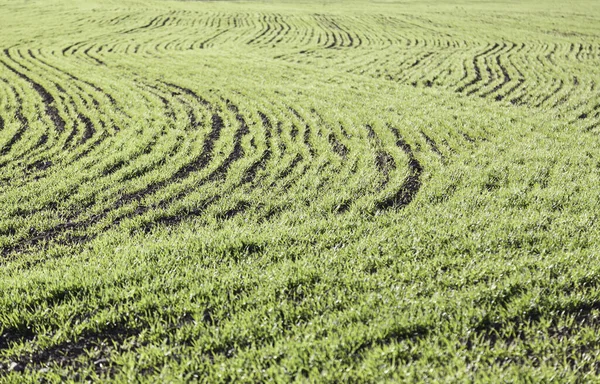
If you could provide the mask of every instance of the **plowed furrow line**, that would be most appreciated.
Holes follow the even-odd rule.
[[[422,69],[414,74],[412,78],[418,83],[421,82],[424,86],[428,87],[432,87],[440,77],[444,75],[452,65],[453,57],[456,53],[454,52],[447,52],[435,56],[435,61],[431,60],[432,62],[430,66],[426,69]]]
[[[275,27],[271,27],[271,33],[268,34],[270,35],[266,35],[265,41],[261,44],[266,45],[273,43],[273,41],[279,37],[285,29],[285,27],[280,21],[280,16],[274,14],[273,19],[271,24],[275,25]]]
[[[101,213],[83,221],[74,222],[70,221],[66,224],[62,224],[58,226],[41,232],[32,238],[23,240],[12,246],[5,248],[2,252],[4,255],[16,252],[23,252],[25,248],[37,245],[38,243],[50,241],[56,238],[67,229],[84,229],[92,226],[106,218],[113,209],[104,209]],[[140,201],[146,195],[156,191],[164,185],[168,184],[171,180],[158,185],[154,185],[141,192],[134,195],[125,195],[117,204],[114,208],[118,208],[129,202]],[[223,124],[219,117],[215,118],[213,117],[213,140],[215,137],[214,133],[218,133],[216,139]],[[175,179],[183,177],[185,173],[191,172],[191,169],[183,169],[179,172],[175,174]],[[204,149],[208,150],[212,145],[208,139]],[[115,221],[118,225],[119,220]]]
[[[501,57],[499,54],[495,59],[496,64],[501,72],[501,82],[497,84],[494,88],[488,91],[479,95],[484,98],[497,93],[504,87],[511,82],[511,78],[507,70],[504,66],[501,61]],[[496,100],[501,100],[503,97],[499,95],[500,99],[496,98]]]
[[[216,170],[212,172],[208,179],[209,182],[214,182],[223,178],[233,163],[242,158],[245,154],[241,141],[242,141],[242,137],[250,133],[247,123],[239,111],[238,107],[227,100],[226,103],[228,109],[235,114],[235,118],[239,124],[239,127],[234,134],[233,139],[233,148],[231,152],[223,162],[219,166]]]
[[[558,85],[553,89],[542,96],[540,101],[539,101],[533,106],[536,108],[540,108],[549,100],[563,89],[564,85],[564,82],[561,78],[557,81],[552,82],[554,83],[558,82]]]
[[[83,51],[84,56],[89,59],[97,65],[101,66],[105,66],[106,64],[102,61],[96,57],[91,54],[90,52],[95,46],[95,44],[93,44]]]
[[[493,83],[496,78],[496,76],[493,70],[493,61],[491,55],[487,55],[482,57],[483,63],[483,67],[485,70],[486,75],[486,79],[480,78],[481,81],[477,84],[478,85],[466,93],[467,97],[474,94],[480,92],[480,90],[484,89]],[[500,48],[498,52],[494,52],[494,54],[501,52],[506,46],[504,43]]]
[[[327,130],[323,136],[326,136],[331,149],[332,150],[328,152],[334,152],[342,161],[343,165],[345,160],[347,160],[350,151],[349,147],[350,143],[346,139],[342,132],[342,128],[326,121],[324,117],[315,110],[312,110],[312,112],[318,119],[318,124],[323,128],[327,128]]]
[[[232,151],[224,161],[212,172],[206,177],[206,181],[213,183],[224,179],[231,165],[242,158],[245,154],[241,145],[242,137],[250,133],[249,128],[244,117],[239,113],[239,108],[228,100],[225,100],[225,104],[230,111],[234,113],[239,126],[233,137],[234,143]],[[193,204],[197,207],[191,210],[180,211],[175,214],[168,214],[141,229],[146,231],[150,228],[165,224],[174,225],[178,224],[185,220],[198,216],[205,212],[209,206],[214,205],[220,198],[217,194]],[[272,152],[268,149],[263,152],[261,159],[254,163],[247,169],[242,177],[241,183],[249,183],[253,181],[259,168],[267,162]],[[180,200],[193,190],[188,189],[180,192],[166,201],[159,202],[158,207],[165,208],[174,203]],[[240,213],[249,207],[248,203],[244,203],[244,209],[235,208],[225,213],[222,218],[231,218]],[[136,210],[136,214],[139,215],[157,207],[146,207]],[[131,216],[127,216],[124,218],[131,218]]]
[[[439,156],[440,160],[445,164],[447,161],[447,159],[443,153],[442,153],[437,145],[434,140],[423,132],[421,130],[421,134],[434,153]]]
[[[262,38],[271,30],[271,26],[268,20],[267,16],[263,16],[260,23],[262,27],[262,29],[256,36],[249,40],[246,44],[249,45],[254,44]]]
[[[294,42],[296,38],[293,34],[290,38],[290,31],[292,31],[292,27],[286,20],[286,18],[282,17],[281,18],[281,23],[283,27],[282,33],[280,33],[279,37],[275,42],[275,44],[279,44],[283,42],[285,38],[286,39],[285,43],[290,44]]]
[[[106,104],[103,100],[94,97],[90,91],[86,91],[80,84],[82,84],[90,88],[95,92],[108,101],[110,112],[117,112],[122,119],[131,120],[132,116],[124,112],[122,108],[117,103],[114,97],[105,91],[97,85],[82,79],[74,75],[47,62],[47,60],[42,60],[29,49],[29,53],[32,58],[38,62],[55,71],[62,76],[66,77],[71,84],[72,82],[79,91],[81,95],[85,95],[91,97],[92,107],[94,108],[98,108]],[[118,125],[119,123],[105,114],[103,114],[101,120],[107,125],[113,124]],[[41,55],[40,51],[37,53]]]
[[[392,127],[392,131],[397,139],[396,144],[408,157],[409,174],[400,187],[398,191],[391,196],[376,203],[377,209],[385,210],[388,209],[400,209],[405,207],[410,204],[418,192],[421,186],[421,176],[424,169],[414,155],[411,147],[401,138],[397,129]]]
[[[45,112],[49,119],[53,122],[57,132],[61,133],[64,131],[66,123],[60,115],[57,109],[53,104],[55,100],[53,96],[41,85],[33,80],[23,73],[18,71],[14,68],[3,61],[0,61],[5,67],[22,79],[29,83],[38,94],[42,100],[45,107]],[[10,56],[5,49],[5,53],[10,59]]]
[[[230,31],[230,29],[224,29],[224,30],[216,32],[216,33],[208,38],[203,40],[199,43],[193,43],[190,47],[190,49],[193,49],[194,45],[198,44],[197,45],[199,49],[203,49],[209,47],[211,42],[215,40],[222,35]]]
[[[151,27],[157,23],[158,21],[162,16],[157,16],[151,20],[146,24],[142,26],[127,30],[122,32],[122,34],[128,34],[150,28]]]
[[[16,108],[14,112],[14,118],[18,121],[19,125],[16,131],[8,141],[8,142],[4,144],[0,150],[0,156],[4,156],[8,154],[16,143],[21,140],[24,133],[28,130],[29,124],[27,120],[23,114],[23,107],[22,109],[23,102],[20,96],[15,88],[6,80],[2,78],[2,80],[10,90],[15,100],[16,104]],[[0,169],[10,163],[10,160],[0,162]]]
[[[315,156],[315,151],[310,141],[310,137],[311,131],[310,127],[307,121],[302,117],[298,111],[291,106],[286,105],[287,109],[291,112],[296,119],[299,125],[303,126],[303,133],[302,137],[304,146],[308,152],[311,158]],[[298,132],[297,124],[292,123],[294,124],[291,133],[292,139],[296,139]]]
[[[271,158],[272,152],[270,148],[267,148],[262,154],[260,158],[256,161],[246,170],[242,179],[242,183],[252,183],[255,179],[258,172],[266,169],[267,164]],[[272,135],[272,125],[268,117],[263,113],[259,111],[258,113],[261,119],[263,127],[265,130],[265,138],[268,145],[270,145],[269,141]]]
[[[396,162],[392,155],[384,148],[381,138],[376,133],[373,127],[368,123],[365,127],[367,140],[368,140],[372,147],[372,152],[374,155],[374,164],[376,169],[382,177],[377,188],[374,192],[383,191],[389,182],[391,173],[397,168]]]
[[[464,85],[460,86],[456,89],[456,92],[461,93],[465,91],[468,88],[482,81],[481,70],[478,61],[479,58],[484,57],[489,54],[492,53],[500,47],[496,42],[494,45],[480,53],[476,54],[473,58],[472,62],[475,75],[474,79]]]
[[[77,112],[77,107],[75,105],[74,109],[77,113],[77,118],[83,125],[84,129],[83,134],[78,143],[80,145],[85,144],[85,142],[93,136],[96,131],[94,124],[89,117],[85,115],[81,112]],[[89,105],[85,97],[86,94],[82,88],[76,87],[80,94],[74,94],[69,98],[73,99],[77,98],[77,99],[81,100],[86,104],[85,109],[91,109],[93,105]],[[29,50],[30,56],[38,63],[46,64],[41,61],[37,60],[31,51]],[[99,102],[92,98],[92,103],[94,106],[98,106]],[[64,94],[67,92],[63,89],[60,93]],[[63,102],[67,102],[65,98],[62,98]],[[51,68],[51,66],[47,66]]]
[[[501,101],[507,98],[515,93],[518,89],[523,88],[524,83],[525,85],[525,80],[523,79],[518,79],[515,85],[508,89],[504,93],[498,94],[495,98],[496,101]],[[512,101],[517,99],[511,99],[512,104],[516,104],[517,103]]]
[[[130,202],[139,201],[145,197],[158,191],[168,185],[187,178],[190,174],[198,172],[205,168],[212,161],[214,144],[220,139],[221,131],[224,126],[223,120],[217,112],[213,112],[211,120],[212,122],[211,130],[204,139],[201,153],[195,158],[183,165],[170,177],[160,182],[154,183],[139,191],[134,193],[122,195],[117,202],[117,207],[120,207]],[[191,91],[181,87],[176,87],[181,91],[195,96],[200,102],[203,107],[209,105],[207,101],[201,98]]]
[[[74,55],[76,54],[82,45],[86,44],[86,41],[81,41],[72,44],[64,48],[63,48],[62,52],[63,56],[67,56],[67,54]]]
[[[427,66],[434,58],[434,52],[426,52],[421,54],[422,55],[408,66],[408,62],[403,63],[402,67],[406,67],[400,72],[400,76],[395,80],[397,81],[407,83],[409,82],[415,72],[419,72],[422,68]]]

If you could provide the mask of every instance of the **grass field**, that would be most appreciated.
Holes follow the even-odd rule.
[[[600,5],[598,1],[312,1],[274,1],[0,0],[0,382],[123,381],[286,382],[598,382],[600,378]]]

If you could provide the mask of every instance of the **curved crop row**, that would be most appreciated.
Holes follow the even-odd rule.
[[[552,12],[527,0],[502,11],[496,3],[453,4],[414,2],[307,2],[113,1],[53,0],[22,3],[0,0],[0,381],[128,380],[142,374],[156,381],[262,382],[269,381],[459,381],[511,380],[579,382],[598,375],[598,225],[598,133],[600,129],[600,49],[595,16],[570,11]]]

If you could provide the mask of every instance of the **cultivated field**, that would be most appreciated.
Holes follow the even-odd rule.
[[[0,0],[0,382],[122,381],[363,382],[399,381],[582,382],[600,379],[600,2],[588,1],[308,1]]]

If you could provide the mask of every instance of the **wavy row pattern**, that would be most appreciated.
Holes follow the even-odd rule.
[[[24,3],[0,0],[0,357],[0,381],[23,374],[47,381],[74,380],[128,380],[140,372],[161,381],[194,381],[206,374],[208,381],[360,381],[478,381],[500,376],[518,363],[532,367],[532,381],[574,381],[598,372],[598,303],[597,232],[598,134],[600,130],[600,35],[597,18],[583,13],[532,10],[523,2],[514,13],[491,4],[445,4],[350,1],[343,3],[252,2],[35,0]]]

